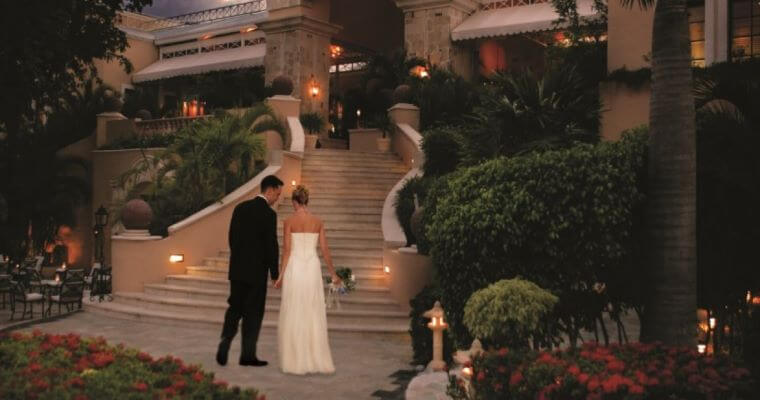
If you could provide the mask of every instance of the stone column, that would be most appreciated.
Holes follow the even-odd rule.
[[[329,49],[331,37],[342,28],[329,23],[329,1],[293,0],[270,0],[268,10],[270,19],[257,25],[266,33],[267,52],[265,62],[265,79],[268,84],[276,77],[282,75],[289,77],[294,85],[293,96],[301,99],[300,112],[318,112],[326,118],[328,114],[329,101],[329,68],[330,62]],[[309,91],[311,82],[319,86],[319,94],[314,96]]]
[[[708,66],[714,63],[727,61],[729,56],[729,43],[728,39],[729,35],[729,9],[728,0],[705,0],[705,64]]]
[[[118,112],[104,112],[96,116],[96,134],[95,147],[96,149],[108,143],[109,141],[107,125],[109,121],[128,119],[125,116]]]
[[[451,41],[451,31],[470,15],[478,9],[480,2],[475,0],[395,0],[396,5],[404,12],[404,25],[405,47],[408,57],[419,57],[427,60],[430,64],[451,69],[458,73],[467,75],[471,72],[472,58],[472,51],[465,47],[457,45]]]

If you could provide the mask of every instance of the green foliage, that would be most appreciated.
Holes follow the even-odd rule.
[[[382,112],[373,115],[369,120],[368,127],[375,128],[381,131],[382,135],[382,138],[386,138],[393,130],[394,125],[391,120],[388,116],[387,112]]]
[[[213,71],[202,74],[176,77],[166,80],[165,85],[181,88],[186,97],[194,97],[206,102],[207,109],[223,108],[225,109],[251,107],[272,95],[272,89],[265,85],[264,73],[263,68],[255,67],[229,71]]]
[[[505,279],[492,284],[473,293],[465,304],[463,322],[473,336],[485,341],[489,345],[498,347],[527,348],[531,337],[540,334],[545,323],[544,319],[551,313],[558,300],[556,296],[529,281],[518,279]]]
[[[422,143],[422,149],[425,155],[425,162],[423,165],[423,169],[425,176],[440,176],[454,171],[461,162],[463,149],[463,138],[456,128],[448,126],[433,129],[425,132]]]
[[[309,134],[319,134],[325,125],[325,121],[323,117],[318,113],[314,112],[304,113],[299,116],[300,124],[306,129]]]
[[[143,135],[138,134],[132,137],[122,139],[101,147],[100,150],[132,149],[141,148],[147,149],[148,148],[164,148],[169,146],[174,140],[175,136],[172,134],[165,134]]]
[[[600,112],[601,107],[597,88],[589,86],[574,66],[556,66],[548,69],[541,78],[528,71],[494,75],[491,83],[481,97],[481,105],[476,108],[471,126],[466,135],[466,159],[470,164],[502,155],[510,155],[529,150],[565,147],[577,141],[594,142],[598,140]]]
[[[124,104],[121,113],[129,118],[133,118],[138,117],[137,112],[142,109],[149,111],[152,116],[160,116],[160,109],[158,103],[159,95],[158,86],[154,84],[137,85],[134,89],[126,92],[124,98]]]
[[[407,238],[407,245],[418,243],[411,229],[410,220],[415,210],[414,198],[416,194],[418,203],[421,207],[426,196],[426,191],[429,179],[417,176],[407,180],[397,194],[394,205],[397,218]]]
[[[451,71],[435,67],[431,67],[427,78],[410,77],[408,81],[412,88],[412,102],[420,107],[420,123],[422,131],[443,125],[460,125],[465,123],[467,115],[472,112],[478,101],[478,92],[476,86]]]
[[[166,235],[168,226],[210,205],[252,178],[261,170],[266,152],[264,140],[259,133],[279,124],[271,110],[263,106],[255,106],[239,117],[228,114],[221,114],[217,117],[199,120],[177,132],[168,148],[156,157],[144,156],[140,163],[121,177],[120,182],[127,195],[124,201],[141,195],[150,203],[154,213],[154,220],[150,230],[155,234]],[[146,185],[146,175],[150,177]]]
[[[575,339],[581,328],[591,328],[610,298],[607,292],[593,289],[597,283],[604,283],[616,276],[629,253],[634,211],[642,199],[637,180],[644,163],[646,137],[626,136],[622,141],[595,145],[581,144],[568,149],[529,154],[512,158],[501,158],[456,172],[433,185],[426,198],[424,223],[426,236],[444,295],[449,322],[458,344],[466,344],[472,339],[462,322],[465,301],[473,292],[499,280],[520,276],[552,292],[561,299],[555,317],[557,329]]]
[[[0,334],[0,361],[4,367],[0,371],[0,397],[4,399],[104,399],[128,398],[133,399],[149,399],[178,397],[192,399],[257,399],[260,394],[254,389],[227,388],[227,383],[214,378],[214,374],[204,371],[197,365],[187,365],[181,359],[168,356],[156,359],[144,352],[119,346],[110,346],[102,339],[82,338],[76,334],[52,335],[35,331],[32,335],[16,334]]]
[[[410,335],[412,339],[413,357],[413,363],[419,365],[425,365],[431,361],[433,352],[432,343],[432,332],[427,325],[431,319],[423,316],[425,312],[433,308],[435,301],[442,300],[443,293],[440,288],[434,285],[428,285],[414,298],[410,300],[410,305],[411,309],[410,314],[411,319],[410,324]],[[455,349],[448,331],[443,331],[443,355],[445,361],[451,362],[453,353]]]
[[[748,370],[731,358],[721,355],[706,357],[698,354],[693,348],[669,347],[659,344],[634,343],[629,345],[605,347],[594,344],[586,344],[582,348],[551,352],[545,351],[515,350],[506,348],[487,352],[475,358],[472,363],[473,375],[469,382],[452,377],[448,391],[455,400],[483,400],[500,399],[523,400],[548,399],[650,400],[669,399],[703,399],[732,400],[753,398],[755,381]]]
[[[634,70],[629,70],[624,67],[622,67],[611,72],[607,75],[606,80],[611,81],[618,82],[626,84],[629,88],[637,89],[650,82],[651,78],[651,68],[645,67]]]

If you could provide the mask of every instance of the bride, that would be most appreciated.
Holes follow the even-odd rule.
[[[322,220],[310,213],[307,208],[309,193],[304,186],[298,185],[291,196],[295,213],[284,221],[283,250],[279,279],[275,282],[275,288],[282,288],[278,328],[278,340],[280,367],[283,372],[300,375],[310,373],[333,373],[335,369],[333,363],[328,341],[323,282],[320,263],[316,248],[318,241],[333,283],[340,283],[339,279],[335,272],[327,244]]]

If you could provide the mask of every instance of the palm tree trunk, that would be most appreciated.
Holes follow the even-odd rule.
[[[648,254],[648,274],[651,292],[647,299],[641,335],[642,341],[660,341],[669,345],[694,345],[696,337],[696,166],[695,115],[693,98],[687,8],[687,0],[659,0],[655,6],[652,51],[652,91],[650,103],[649,192],[647,208]]]

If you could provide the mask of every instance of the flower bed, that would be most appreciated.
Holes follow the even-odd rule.
[[[184,364],[180,359],[169,356],[157,359],[144,352],[119,346],[108,346],[103,338],[82,338],[76,334],[58,335],[44,334],[36,330],[31,336],[18,333],[0,335],[0,399],[113,399],[118,398],[141,399],[187,398],[196,399],[252,399],[261,400],[265,397],[254,390],[242,390],[236,387],[228,388],[226,382],[215,380],[213,373],[204,372],[197,366]]]
[[[469,393],[464,380],[452,378],[448,393],[456,399],[523,399],[527,400],[572,399],[627,400],[650,399],[753,399],[753,382],[747,369],[739,367],[725,357],[704,356],[691,349],[671,348],[658,344],[636,344],[606,347],[588,344],[574,350],[547,352],[498,350],[484,353],[473,360],[471,386]]]

